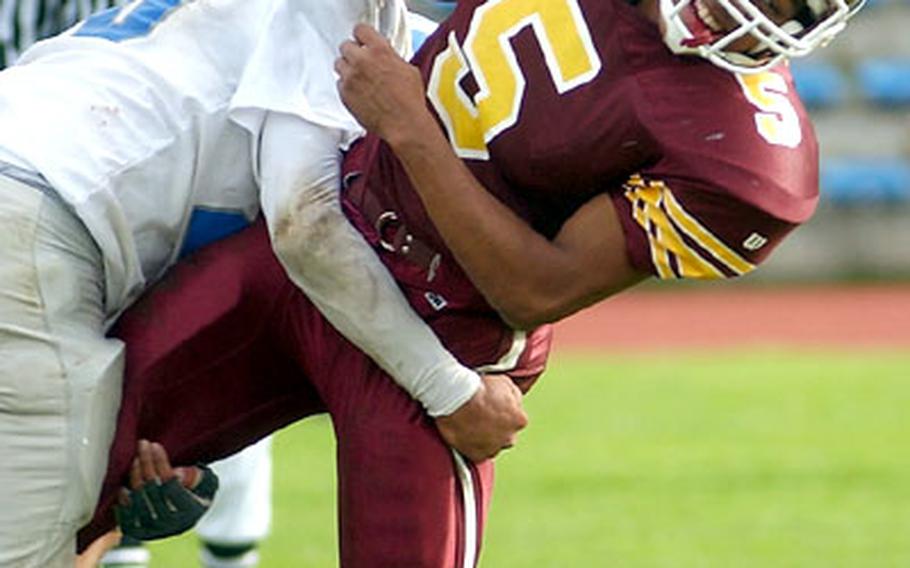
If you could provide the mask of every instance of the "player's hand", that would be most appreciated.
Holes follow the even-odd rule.
[[[507,375],[487,375],[482,378],[481,387],[471,399],[450,415],[436,418],[436,424],[446,442],[469,459],[476,462],[495,457],[499,452],[514,445],[517,439],[518,432],[527,426],[528,418],[522,407],[522,395],[518,388]]]
[[[131,465],[129,477],[130,489],[136,490],[141,488],[145,483],[150,482],[160,483],[167,482],[174,478],[178,478],[185,487],[189,488],[194,487],[198,480],[199,469],[193,466],[187,467],[173,467],[165,449],[161,444],[140,439],[137,445],[137,453]],[[128,495],[128,491],[123,491],[121,495],[121,502]]]
[[[424,85],[419,70],[402,59],[391,46],[385,37],[366,24],[359,24],[354,29],[353,40],[342,43],[340,47],[340,56],[335,63],[335,69],[339,76],[338,87],[342,101],[363,126],[394,145],[396,141],[418,134],[423,127],[437,128],[427,108]]]
[[[153,540],[179,534],[191,528],[208,509],[218,486],[217,475],[204,465],[173,468],[163,446],[140,439],[137,449],[137,455],[132,464],[130,472],[130,488],[122,490],[115,511],[119,527],[125,535],[141,540]]]

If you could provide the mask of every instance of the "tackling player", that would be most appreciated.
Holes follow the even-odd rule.
[[[200,561],[203,566],[253,566],[258,564],[256,546],[268,533],[271,511],[271,478],[266,474],[271,468],[271,457],[268,438],[225,460],[211,465],[222,481],[217,498],[197,527],[200,538]],[[58,34],[97,11],[125,4],[127,0],[95,0],[88,2],[77,0],[4,0],[0,6],[0,69],[14,63],[17,57],[35,42]],[[101,568],[146,568],[150,561],[150,554],[140,543],[125,539],[115,550],[107,554],[100,562]]]
[[[646,278],[726,278],[751,272],[791,230],[810,217],[818,197],[818,155],[813,130],[795,93],[784,59],[809,53],[836,36],[859,4],[840,0],[646,0],[632,5],[619,0],[465,0],[407,65],[370,29],[360,25],[337,63],[343,99],[372,134],[354,145],[344,161],[345,203],[350,218],[374,246],[416,308],[462,360],[478,364],[496,359],[510,331],[556,320]],[[333,333],[306,299],[294,294],[262,254],[266,241],[256,229],[210,251],[203,266],[184,266],[175,276],[181,285],[148,297],[141,316],[126,316],[119,331],[136,348],[127,421],[122,421],[109,480],[121,480],[135,450],[135,422],[143,422],[179,461],[214,457],[290,420],[323,411],[331,413],[339,445],[341,558],[343,566],[469,566],[474,563],[491,484],[489,461],[465,471],[409,401],[368,360]],[[183,328],[187,302],[210,282],[226,280],[245,291],[250,306],[262,301],[264,313],[237,306],[235,293],[212,299],[207,313],[194,313],[207,332],[165,340],[142,324],[153,321],[163,329]],[[193,386],[173,384],[182,393],[180,409],[148,386],[167,377],[192,376]],[[224,357],[218,365],[196,365],[179,354],[186,349]],[[259,333],[237,337],[231,328],[238,320]],[[307,377],[309,387],[283,379],[297,369]],[[199,416],[217,400],[218,416]],[[215,391],[215,384],[230,384],[232,392]],[[331,381],[331,372],[345,374],[346,381]]]
[[[0,565],[46,568],[72,564],[72,538],[96,503],[121,392],[123,345],[104,336],[106,326],[185,251],[216,233],[223,235],[248,224],[262,205],[285,267],[326,309],[341,303],[329,316],[427,406],[429,413],[442,416],[489,399],[489,394],[514,387],[505,380],[482,382],[476,372],[460,366],[409,308],[383,266],[342,215],[337,200],[339,145],[355,136],[360,129],[340,104],[333,85],[312,87],[315,79],[332,75],[331,58],[356,21],[372,21],[403,50],[405,42],[402,2],[284,0],[211,2],[167,0],[139,0],[99,13],[62,35],[37,44],[0,77],[0,223],[8,236],[0,252],[0,480],[5,488],[0,500]],[[499,421],[486,421],[485,438],[468,435],[465,451],[496,452],[525,423],[519,402],[501,398]],[[318,267],[328,261],[334,274],[350,273],[334,280]],[[320,240],[306,257],[297,245]],[[357,319],[345,318],[344,296]],[[365,306],[361,293],[383,302]]]

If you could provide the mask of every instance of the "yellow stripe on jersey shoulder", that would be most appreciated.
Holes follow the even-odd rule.
[[[625,196],[632,205],[633,217],[648,237],[652,261],[659,277],[663,279],[683,278],[710,279],[724,278],[730,275],[744,275],[756,267],[743,258],[735,251],[726,245],[684,209],[668,187],[662,181],[647,181],[637,174],[630,177],[624,186]]]

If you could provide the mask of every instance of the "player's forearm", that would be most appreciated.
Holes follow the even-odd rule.
[[[364,127],[380,136],[390,144],[404,165],[436,226],[461,265],[481,292],[509,323],[521,329],[555,319],[577,308],[580,297],[563,285],[578,269],[561,249],[549,242],[486,191],[453,152],[427,108],[423,80],[418,70],[399,58],[375,31],[359,25],[354,31],[355,40],[343,43],[335,68],[341,78],[339,86],[343,101]]]
[[[572,308],[567,303],[559,278],[569,272],[558,247],[538,233],[484,188],[454,153],[434,122],[427,121],[421,126],[414,122],[408,131],[391,138],[389,143],[403,164],[435,225],[462,267],[485,297],[509,323],[516,327],[527,329],[559,318]]]

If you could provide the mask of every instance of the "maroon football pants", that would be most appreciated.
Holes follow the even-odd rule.
[[[114,333],[127,344],[127,366],[123,400],[101,501],[93,521],[80,532],[80,548],[113,526],[112,509],[117,490],[123,485],[139,438],[162,442],[176,465],[213,460],[227,455],[293,421],[321,412],[329,412],[337,439],[338,496],[341,564],[347,567],[460,567],[474,564],[492,486],[492,462],[468,466],[443,443],[433,423],[416,403],[368,358],[339,335],[291,283],[272,254],[262,223],[251,229],[205,249],[184,262],[121,319]]]

